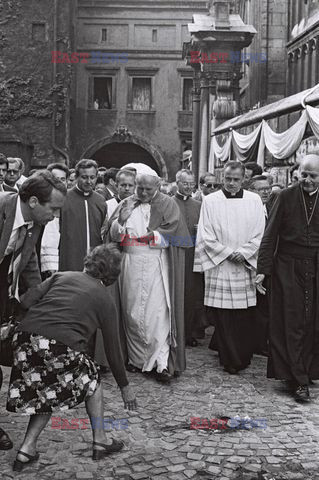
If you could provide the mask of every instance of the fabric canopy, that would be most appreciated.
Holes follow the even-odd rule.
[[[298,121],[288,129],[280,134],[273,131],[266,121],[263,120],[254,131],[246,135],[241,134],[232,130],[223,146],[218,143],[216,135],[212,138],[209,162],[210,172],[214,167],[214,158],[224,163],[230,158],[233,149],[235,157],[240,161],[245,162],[257,159],[257,163],[263,167],[264,161],[264,153],[265,147],[271,153],[274,158],[281,160],[290,157],[298,148],[304,136],[308,122],[315,136],[319,139],[319,109],[307,105]],[[219,137],[225,137],[225,134],[217,136]]]

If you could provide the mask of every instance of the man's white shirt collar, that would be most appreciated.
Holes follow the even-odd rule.
[[[18,229],[24,225],[27,225],[29,230],[33,225],[33,221],[25,221],[22,213],[21,206],[20,196],[18,196],[17,201],[16,211],[15,218],[14,222],[13,229],[14,230]]]

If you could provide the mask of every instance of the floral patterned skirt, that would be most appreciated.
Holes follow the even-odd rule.
[[[38,414],[50,414],[55,411],[64,411],[75,407],[85,400],[87,396],[93,395],[100,381],[99,367],[87,354],[75,351],[63,344],[53,339],[49,339],[41,335],[25,332],[16,332],[13,338],[14,359],[7,399],[7,411],[29,415]]]

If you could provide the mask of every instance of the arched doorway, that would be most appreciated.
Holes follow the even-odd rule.
[[[92,158],[96,160],[100,166],[120,168],[127,163],[144,163],[153,169],[164,179],[168,180],[168,171],[163,157],[158,148],[148,142],[142,138],[131,133],[126,127],[121,125],[117,129],[112,136],[103,138],[90,145],[82,155],[81,158]]]
[[[114,142],[103,146],[93,154],[92,158],[98,162],[99,166],[104,166],[107,168],[113,167],[120,168],[128,163],[144,163],[156,171],[160,175],[161,173],[152,155],[146,150],[140,146],[133,143],[118,143]]]

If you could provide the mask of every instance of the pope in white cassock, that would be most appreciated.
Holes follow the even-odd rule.
[[[225,164],[224,172],[223,189],[204,197],[198,226],[197,243],[195,250],[194,272],[204,272],[205,280],[205,293],[204,304],[211,309],[215,325],[215,338],[221,364],[228,373],[234,374],[248,366],[251,360],[253,348],[251,338],[254,307],[256,303],[256,290],[255,281],[258,250],[263,235],[265,222],[264,217],[263,205],[259,195],[242,189],[245,170],[244,165],[237,161],[230,161]]]
[[[185,368],[185,352],[183,298],[185,253],[183,240],[188,238],[188,230],[173,199],[159,192],[160,179],[155,171],[142,164],[135,164],[137,171],[137,183],[136,194],[122,201],[114,215],[114,219],[110,227],[110,236],[112,241],[119,242],[124,252],[122,270],[119,280],[122,319],[125,332],[128,357],[128,370],[133,371],[141,370],[147,372],[156,369],[156,377],[158,381],[169,382],[173,373],[182,372]]]

